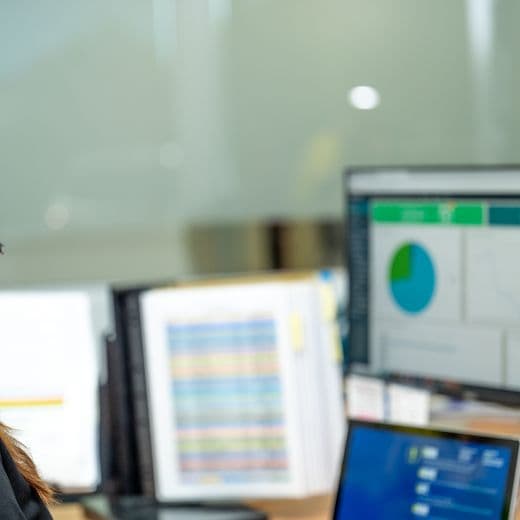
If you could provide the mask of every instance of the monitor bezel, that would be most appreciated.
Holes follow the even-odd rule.
[[[493,436],[466,432],[462,431],[420,427],[380,422],[375,422],[350,419],[348,423],[348,429],[340,472],[337,482],[333,513],[333,520],[342,520],[337,516],[342,490],[342,485],[348,466],[348,459],[350,451],[352,434],[356,428],[363,427],[394,432],[440,439],[456,440],[466,442],[474,442],[503,447],[511,450],[511,462],[509,467],[501,517],[501,520],[513,519],[515,512],[516,495],[513,491],[518,483],[518,459],[520,440],[513,439],[508,437]]]
[[[481,174],[489,172],[501,172],[510,174],[516,172],[520,175],[520,163],[490,164],[480,164],[476,165],[464,164],[447,164],[432,164],[428,165],[412,164],[405,165],[401,164],[389,165],[367,165],[349,166],[344,170],[343,181],[343,194],[350,198],[351,194],[349,188],[352,183],[352,176],[359,174],[371,175],[387,173],[396,175],[405,173],[409,174],[420,175],[432,174],[433,175],[449,175],[454,173],[461,174]],[[498,191],[492,195],[500,194],[507,195],[512,193],[516,193],[520,194],[520,183],[517,191]],[[475,193],[467,192],[470,197],[481,195],[486,192],[478,191],[473,192]],[[399,196],[398,192],[387,191],[383,196]],[[449,192],[447,192],[441,196],[449,196]]]

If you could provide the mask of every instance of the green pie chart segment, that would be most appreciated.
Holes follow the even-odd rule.
[[[424,247],[416,243],[410,242],[402,245],[396,250],[391,260],[388,274],[390,291],[393,299],[397,306],[403,311],[410,314],[417,314],[425,310],[431,302],[435,292],[436,284],[435,268],[431,256]]]

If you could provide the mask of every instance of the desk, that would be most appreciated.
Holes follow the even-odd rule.
[[[332,501],[332,497],[318,497],[314,498],[301,500],[287,500],[255,501],[247,504],[265,512],[269,515],[269,520],[330,520]],[[53,507],[51,512],[54,520],[88,520],[82,511],[81,507],[77,505],[62,505]],[[516,516],[516,520],[520,520],[520,510]]]
[[[270,500],[247,502],[249,506],[268,514],[270,520],[328,520],[331,518],[333,503],[333,498],[329,496],[321,496],[308,499],[296,500]]]
[[[269,516],[269,520],[327,520],[331,517],[329,512],[331,508],[332,501],[331,497],[318,497],[314,498],[301,500],[282,500],[256,501],[248,503],[248,505],[258,510],[266,512]],[[50,509],[54,520],[87,520],[82,508],[78,505],[74,504],[68,504],[64,505],[57,505]]]
[[[51,514],[54,520],[86,520],[86,516],[84,514],[83,509],[80,505],[76,504],[64,504],[62,505],[58,505],[51,507]]]
[[[298,500],[265,500],[249,501],[248,505],[258,510],[266,512],[269,516],[269,520],[330,520],[333,503],[333,498],[329,496],[321,496],[308,499]],[[463,428],[479,433],[501,434],[520,438],[520,424],[517,420],[508,418],[497,418],[473,417],[451,422],[439,421],[436,425],[442,428]],[[62,505],[54,507],[52,512],[54,520],[86,520],[80,506],[74,505]],[[516,514],[516,519],[520,520],[520,510]]]
[[[267,513],[270,520],[331,520],[333,501],[332,497],[317,497],[312,499],[298,500],[257,501],[248,503],[250,506]],[[518,508],[515,516],[516,520],[520,520],[520,508]]]

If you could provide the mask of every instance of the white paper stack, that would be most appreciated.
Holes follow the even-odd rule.
[[[341,377],[337,354],[337,329],[333,315],[330,287],[316,275],[303,279],[159,290],[143,293],[141,303],[156,492],[159,500],[277,497],[300,497],[332,491],[340,461],[345,422],[341,391]]]
[[[0,292],[0,321],[2,362],[0,366],[0,420],[12,428],[16,437],[27,446],[43,478],[64,490],[93,491],[100,483],[100,469],[98,435],[99,412],[98,405],[98,387],[101,366],[100,357],[101,334],[108,326],[109,293],[106,288],[93,287],[87,289],[55,290],[24,290]]]
[[[398,384],[388,384],[388,412],[389,420],[394,423],[424,426],[428,424],[430,420],[430,411],[431,395],[429,391]]]
[[[367,377],[356,375],[350,375],[346,380],[346,391],[347,413],[349,418],[374,421],[383,421],[387,419],[386,406],[386,386],[384,381],[380,379]]]
[[[346,392],[347,414],[349,418],[373,421],[385,421],[393,423],[420,426],[427,426],[430,420],[430,410],[431,394],[427,390],[394,383],[387,384],[382,379],[352,374],[347,377],[345,384]]]

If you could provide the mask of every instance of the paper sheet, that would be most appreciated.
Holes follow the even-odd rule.
[[[295,473],[297,441],[290,442],[295,411],[290,408],[290,383],[283,368],[294,351],[290,343],[290,328],[281,330],[279,316],[284,313],[283,298],[274,290],[241,287],[225,291],[205,288],[149,293],[143,300],[144,331],[155,450],[154,455],[159,495],[163,498],[209,495],[238,496],[248,489],[253,490],[253,496],[271,493],[281,486],[286,492],[296,486]]]
[[[430,418],[430,393],[429,391],[397,384],[390,384],[388,387],[388,420],[396,423],[420,426],[424,426],[428,425]]]
[[[343,433],[340,377],[330,351],[330,334],[326,331],[320,310],[319,287],[312,277],[302,281],[159,290],[145,293],[142,298],[142,320],[150,407],[156,489],[159,500],[227,498],[298,497],[331,491],[338,451],[337,444]]]
[[[15,434],[29,449],[44,479],[64,487],[92,488],[99,483],[99,467],[97,451],[97,424],[98,414],[97,395],[98,365],[89,298],[85,292],[30,292],[20,291],[0,293],[0,322],[2,362],[0,366],[0,420],[15,429]]]
[[[346,381],[347,407],[347,414],[349,418],[377,421],[381,421],[385,420],[385,385],[383,381],[373,378],[355,375],[350,375]]]

